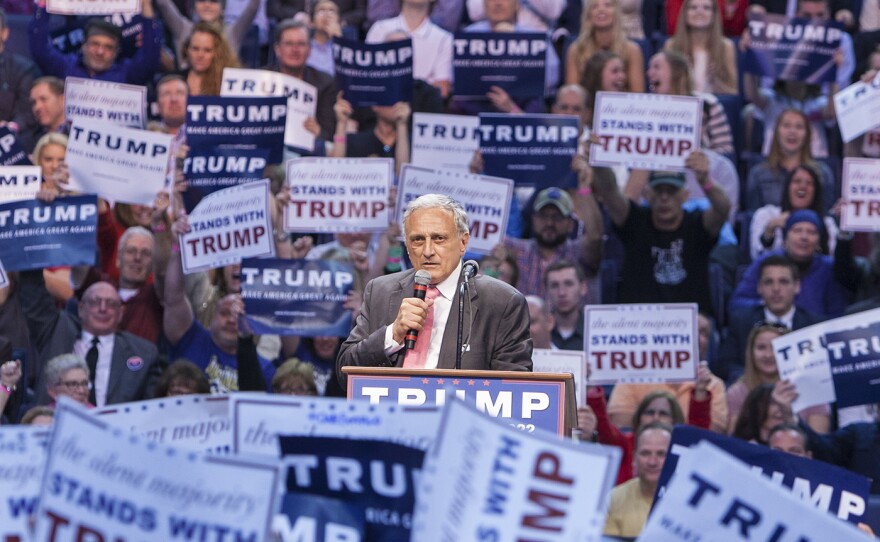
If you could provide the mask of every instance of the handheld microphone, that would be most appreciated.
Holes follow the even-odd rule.
[[[424,300],[426,296],[427,289],[430,284],[431,279],[431,275],[428,271],[422,270],[418,270],[415,274],[414,278],[415,282],[413,297]],[[405,348],[409,350],[414,349],[418,334],[418,330],[412,329],[407,331],[405,338]]]
[[[478,274],[479,270],[479,263],[473,260],[467,260],[463,265],[463,279],[465,282],[471,279]]]

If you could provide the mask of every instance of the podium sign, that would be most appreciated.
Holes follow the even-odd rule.
[[[447,395],[454,395],[493,417],[508,421],[512,426],[530,433],[540,429],[563,435],[567,432],[565,416],[570,396],[567,387],[573,389],[572,376],[567,374],[533,373],[509,371],[468,371],[384,368],[342,367],[348,378],[348,399],[367,400],[374,404],[397,404],[403,406],[440,406],[446,403]]]

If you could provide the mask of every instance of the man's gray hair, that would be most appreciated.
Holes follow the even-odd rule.
[[[587,92],[581,85],[572,83],[574,84],[568,84],[561,87],[557,90],[557,96],[564,92],[572,92],[576,94],[583,99],[586,100],[587,96]]]
[[[73,353],[68,353],[59,355],[48,361],[45,368],[45,377],[47,388],[53,388],[59,384],[64,374],[72,369],[83,369],[89,378],[90,374],[88,365],[83,358]]]
[[[524,297],[528,304],[536,306],[540,312],[544,315],[549,315],[550,313],[549,307],[545,300],[538,296],[533,295],[529,295]]]
[[[303,29],[309,36],[310,29],[308,23],[294,18],[288,18],[280,22],[276,28],[274,43],[279,44],[284,32],[291,29]]]
[[[154,235],[151,231],[141,226],[132,226],[127,228],[120,237],[117,248],[119,254],[121,254],[128,240],[135,235],[140,235],[148,238],[155,243]]]
[[[467,215],[461,204],[455,200],[447,196],[439,194],[426,194],[410,202],[405,210],[403,218],[403,232],[404,240],[407,240],[406,225],[407,220],[412,213],[418,210],[437,208],[448,210],[452,212],[456,229],[459,235],[463,235],[469,233],[469,227]]]

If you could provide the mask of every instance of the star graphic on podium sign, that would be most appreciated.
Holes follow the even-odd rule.
[[[429,384],[429,379],[427,378],[423,378],[422,380],[422,384],[427,384],[425,385]]]
[[[456,386],[459,385],[460,381],[459,379],[455,379],[451,382]]]
[[[490,385],[490,381],[486,380],[484,380],[483,383],[484,386],[487,387]]]
[[[473,380],[468,380],[468,384],[469,386],[473,386],[475,385],[475,381]]]
[[[441,378],[436,380],[438,385],[442,385],[444,384],[444,380]]]

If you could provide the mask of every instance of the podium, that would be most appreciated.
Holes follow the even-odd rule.
[[[394,403],[404,406],[423,406],[444,405],[448,396],[455,395],[490,415],[508,421],[513,426],[530,433],[539,428],[567,437],[577,422],[574,380],[572,374],[538,373],[514,371],[459,370],[441,369],[410,369],[400,368],[344,366],[341,370],[347,377],[347,396],[349,400],[368,400],[374,404]]]

